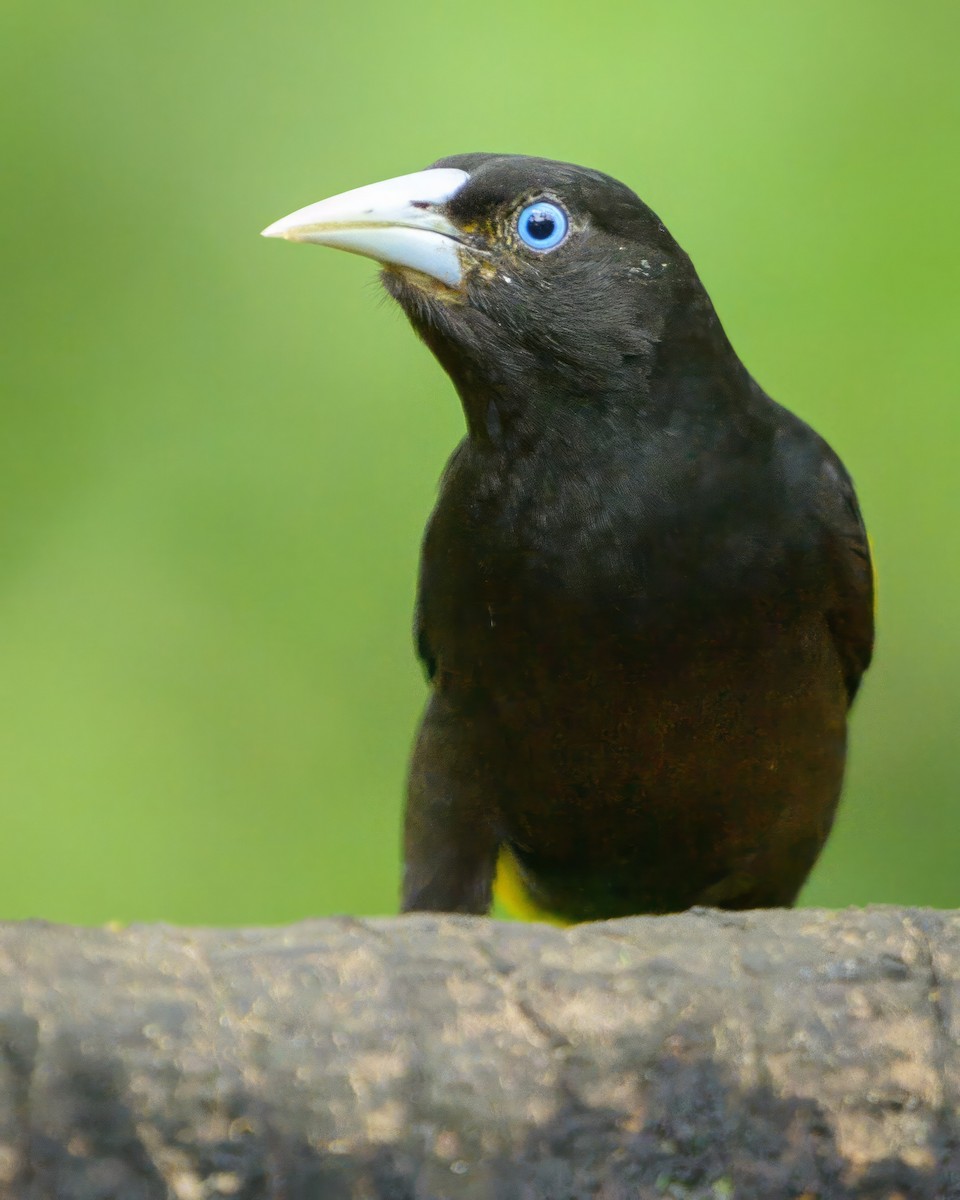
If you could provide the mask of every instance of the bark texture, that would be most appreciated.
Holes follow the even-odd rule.
[[[198,1200],[226,1196],[250,1200],[502,1200],[728,1200],[960,1198],[960,913],[878,908],[863,911],[726,914],[708,911],[558,929],[469,918],[330,919],[274,929],[72,928],[30,923],[0,927],[0,1195],[5,1200]]]

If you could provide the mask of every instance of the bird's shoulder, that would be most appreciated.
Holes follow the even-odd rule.
[[[875,636],[876,578],[871,545],[852,480],[838,456],[824,443],[824,455],[820,474],[819,511],[824,530],[826,551],[831,570],[833,593],[828,613],[828,621],[842,661],[848,694],[851,702],[856,694],[862,676],[871,662]]]
[[[848,694],[852,701],[873,654],[875,615],[875,575],[871,545],[852,478],[838,454],[825,439],[794,414],[770,401],[776,410],[782,440],[779,449],[780,468],[787,482],[793,510],[803,515],[811,561],[826,581],[825,616],[841,661]]]

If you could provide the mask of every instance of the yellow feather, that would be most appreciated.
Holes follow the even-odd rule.
[[[560,926],[569,926],[572,922],[540,908],[529,895],[516,860],[507,848],[500,848],[493,888],[495,900],[511,917],[519,920],[544,922]]]

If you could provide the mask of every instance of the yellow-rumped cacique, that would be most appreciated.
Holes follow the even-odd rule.
[[[710,905],[733,909],[792,904],[820,851],[833,821],[845,767],[848,711],[872,654],[873,584],[867,538],[851,480],[837,455],[808,425],[767,396],[735,354],[691,261],[656,216],[628,187],[597,171],[533,157],[476,153],[444,158],[427,170],[362,187],[300,209],[265,229],[264,235],[339,247],[380,261],[383,284],[450,377],[462,402],[468,432],[448,462],[423,542],[415,637],[431,688],[412,757],[406,813],[403,909],[485,913],[496,885],[526,912],[569,922]]]

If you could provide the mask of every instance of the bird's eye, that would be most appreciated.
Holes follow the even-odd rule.
[[[530,203],[520,211],[517,220],[517,230],[522,241],[529,247],[538,251],[546,251],[554,249],[564,240],[569,228],[569,220],[565,211],[557,204],[543,200]]]

